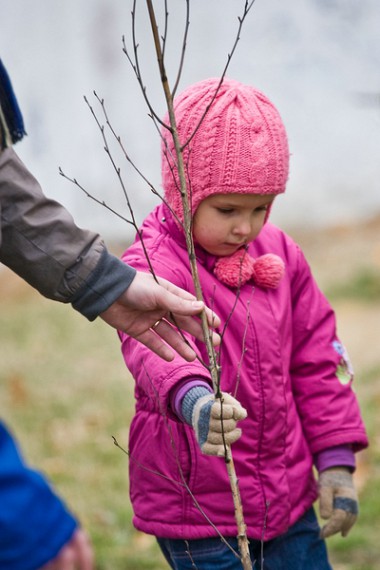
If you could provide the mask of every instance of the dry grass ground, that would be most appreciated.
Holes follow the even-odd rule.
[[[116,334],[100,322],[90,324],[72,310],[44,299],[6,269],[0,272],[0,397],[2,404],[2,416],[17,434],[27,459],[48,474],[91,533],[96,549],[98,570],[163,570],[167,567],[152,538],[133,531],[128,495],[127,457],[113,445],[112,434],[127,448],[129,422],[133,414],[133,385],[121,359]],[[356,369],[356,387],[371,440],[371,448],[361,455],[356,477],[361,494],[361,517],[348,539],[330,539],[330,550],[335,570],[374,570],[379,568],[378,528],[380,515],[380,384],[380,218],[359,227],[334,228],[322,233],[292,232],[302,246],[323,289],[337,310],[340,334],[350,353]]]

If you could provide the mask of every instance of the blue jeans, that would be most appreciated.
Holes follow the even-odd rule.
[[[253,570],[333,570],[328,561],[326,544],[319,536],[319,527],[313,507],[284,534],[263,544],[258,540],[250,540],[250,552]],[[241,561],[231,549],[218,538],[211,538],[196,540],[176,540],[157,538],[159,545],[172,570],[242,570]],[[238,552],[238,546],[237,539],[231,537],[226,539],[232,549]]]

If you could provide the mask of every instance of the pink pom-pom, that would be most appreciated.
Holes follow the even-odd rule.
[[[253,267],[255,262],[253,258],[243,249],[240,249],[231,256],[219,258],[214,267],[214,274],[220,281],[231,287],[238,287],[245,284],[252,276]]]
[[[253,268],[253,279],[256,285],[265,288],[277,288],[285,272],[285,265],[282,259],[278,256],[274,254],[266,254],[261,256],[255,260]]]

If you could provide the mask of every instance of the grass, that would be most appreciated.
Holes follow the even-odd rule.
[[[128,448],[128,427],[134,410],[133,383],[122,360],[116,333],[101,322],[89,323],[78,314],[65,306],[46,300],[30,289],[25,290],[16,285],[16,290],[0,301],[0,398],[2,402],[2,418],[16,434],[25,456],[30,463],[45,472],[88,530],[95,545],[98,570],[159,570],[167,568],[153,539],[135,531],[132,525],[132,514],[128,494],[128,458],[114,445],[112,436],[116,437],[121,445]]]
[[[362,408],[362,412],[370,438],[370,447],[358,456],[359,462],[357,474],[357,481],[360,493],[360,512],[359,519],[352,531],[345,539],[335,536],[329,539],[329,547],[331,554],[331,559],[334,563],[335,570],[376,570],[379,565],[379,546],[378,542],[380,517],[380,421],[378,412],[380,404],[380,366],[367,371],[362,377],[358,392]]]
[[[352,279],[343,281],[330,286],[327,291],[327,295],[332,301],[343,298],[364,300],[368,302],[371,302],[380,300],[380,271],[371,266],[365,266],[356,273]]]
[[[28,461],[46,473],[89,531],[95,547],[98,570],[163,570],[168,568],[153,539],[134,530],[128,492],[128,459],[113,443],[113,435],[124,448],[128,446],[128,427],[133,415],[133,383],[123,363],[116,334],[101,322],[90,323],[67,307],[44,299],[14,277],[8,277],[0,302],[0,397],[3,404],[2,416],[18,437]],[[370,449],[363,454],[358,471],[361,500],[361,515],[356,527],[346,539],[335,537],[328,542],[335,570],[375,570],[378,566],[378,530],[380,507],[380,399],[380,358],[377,365],[362,369],[357,388],[372,442]]]

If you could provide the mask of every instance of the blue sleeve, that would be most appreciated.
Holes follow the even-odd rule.
[[[21,140],[26,133],[25,131],[23,119],[16,97],[13,90],[10,78],[0,58],[0,106],[1,110],[0,117],[0,148],[4,148]]]
[[[71,537],[77,526],[76,521],[59,498],[55,495],[45,479],[38,473],[27,467],[23,461],[14,441],[4,425],[0,422],[0,570],[36,570],[54,558],[62,547]]]

